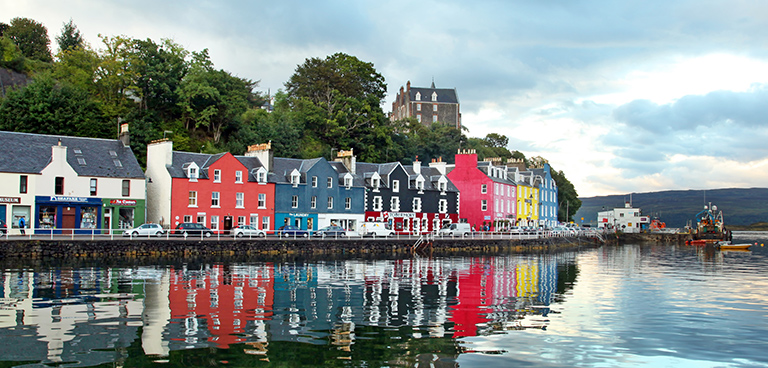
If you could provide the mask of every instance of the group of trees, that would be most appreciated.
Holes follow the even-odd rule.
[[[134,151],[141,162],[145,161],[146,144],[155,139],[171,137],[176,150],[213,153],[226,151],[241,155],[248,145],[271,141],[276,156],[306,158],[322,156],[330,158],[334,151],[353,149],[359,161],[376,162],[402,161],[407,164],[419,156],[422,161],[437,157],[451,163],[458,148],[475,149],[480,157],[526,158],[521,152],[509,152],[507,136],[492,133],[484,138],[467,138],[462,131],[440,123],[424,125],[412,119],[391,122],[381,107],[387,91],[384,77],[369,63],[341,52],[324,58],[310,58],[297,67],[281,91],[270,97],[254,90],[259,83],[214,67],[207,50],[190,51],[169,39],[159,41],[134,39],[123,36],[100,36],[100,47],[94,48],[85,41],[71,20],[62,27],[60,35],[56,37],[58,52],[52,56],[46,26],[27,18],[15,18],[8,24],[0,23],[0,67],[24,73],[32,78],[32,82],[7,93],[0,102],[0,130],[108,138],[116,137],[119,123],[129,123]],[[558,183],[569,184],[576,200],[575,190],[560,171]],[[575,213],[575,202],[570,202],[570,212]],[[272,109],[262,109],[267,102]]]

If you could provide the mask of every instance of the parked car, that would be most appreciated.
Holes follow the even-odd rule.
[[[242,225],[237,227],[232,230],[234,237],[240,238],[243,237],[266,237],[266,231],[259,229],[252,225]]]
[[[194,235],[198,236],[202,235],[206,237],[209,237],[213,235],[213,231],[205,226],[201,224],[195,223],[180,223],[174,231],[174,235],[190,236]]]
[[[513,234],[523,234],[524,232],[524,231],[521,227],[517,226],[512,226],[509,228],[509,232]]]
[[[441,236],[465,236],[463,237],[469,236],[472,232],[470,225],[467,223],[454,223],[450,224],[447,224],[437,232]]]
[[[4,220],[0,220],[0,236],[3,236],[7,234],[7,226]]]
[[[393,236],[395,234],[391,227],[388,223],[382,222],[366,222],[361,225],[360,232],[362,236],[385,237]]]
[[[288,225],[284,225],[279,228],[276,232],[279,237],[308,237],[309,233],[307,231],[294,226]]]
[[[332,225],[319,229],[311,235],[318,237],[346,237],[346,230],[340,226]]]
[[[123,232],[123,236],[130,236],[134,237],[141,236],[156,236],[160,237],[166,232],[161,225],[152,223],[145,223],[135,228],[126,230]]]

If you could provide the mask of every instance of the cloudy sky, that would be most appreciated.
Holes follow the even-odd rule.
[[[461,102],[462,121],[472,138],[498,132],[510,138],[509,149],[547,158],[555,169],[564,171],[581,196],[589,196],[665,190],[768,186],[768,2],[745,0],[710,1],[706,0],[580,1],[575,0],[421,1],[199,1],[80,1],[0,0],[0,21],[8,23],[14,17],[29,17],[46,25],[52,41],[70,17],[91,45],[100,48],[98,34],[173,40],[190,50],[208,48],[214,65],[239,76],[261,81],[259,90],[279,90],[303,60],[343,52],[372,63],[385,78],[390,92],[383,106],[387,113],[398,89],[410,80],[413,86],[428,87],[434,79],[437,88],[456,88]]]

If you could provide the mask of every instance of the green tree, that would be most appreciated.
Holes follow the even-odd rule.
[[[99,35],[105,48],[99,52],[99,63],[94,72],[94,85],[96,96],[101,103],[106,117],[115,121],[119,118],[126,116],[132,108],[133,100],[138,94],[138,88],[135,84],[136,76],[136,71],[131,67],[133,59],[132,49],[132,40],[124,36],[118,36],[108,37]]]
[[[136,77],[136,83],[140,100],[140,107],[145,110],[154,111],[161,120],[168,121],[181,117],[181,110],[178,105],[179,99],[177,92],[182,80],[189,70],[186,60],[189,52],[171,40],[164,39],[159,45],[150,39],[133,41],[133,60],[132,67]]]
[[[323,151],[333,148],[338,149],[347,149],[352,148],[361,160],[370,161],[381,161],[386,155],[381,153],[382,149],[392,144],[391,136],[393,132],[392,127],[381,108],[381,104],[386,92],[386,85],[383,76],[377,72],[372,63],[364,62],[353,56],[341,53],[337,53],[324,59],[310,58],[300,65],[285,85],[290,107],[295,113],[294,117],[301,120],[305,129],[313,135],[305,134],[305,153]]]
[[[182,119],[187,129],[205,128],[212,137],[214,142],[218,143],[227,124],[238,118],[248,107],[256,83],[249,80],[233,76],[224,70],[215,70],[209,58],[207,48],[199,53],[193,52],[189,71],[181,82],[177,91],[179,98],[178,104],[182,110]]]
[[[573,221],[573,216],[581,206],[582,202],[578,197],[578,193],[573,185],[566,177],[563,171],[556,171],[553,167],[551,170],[551,174],[557,185],[559,206],[558,211],[558,221],[563,222],[569,222]]]
[[[45,134],[56,134],[88,137],[109,138],[115,136],[116,126],[106,123],[97,104],[92,100],[87,92],[71,85],[65,84],[57,84],[52,77],[43,74],[37,77],[34,82],[21,89],[10,92],[0,105],[0,130],[27,132]]]
[[[0,67],[10,69],[19,72],[24,72],[25,59],[19,47],[14,44],[12,40],[6,37],[0,37]]]
[[[21,50],[25,57],[46,62],[52,62],[50,46],[50,40],[48,36],[47,29],[43,24],[28,18],[17,17],[12,19],[9,27],[4,31],[4,35],[12,40]]]
[[[60,52],[65,51],[71,50],[77,48],[82,48],[84,45],[84,41],[80,33],[80,32],[74,24],[72,19],[70,19],[69,22],[64,24],[61,31],[61,35],[56,37],[57,44],[58,42]]]
[[[11,26],[6,23],[2,22],[0,22],[0,37],[3,37],[5,31]]]

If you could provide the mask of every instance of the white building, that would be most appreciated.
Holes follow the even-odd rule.
[[[641,210],[637,208],[633,208],[630,202],[626,202],[624,208],[615,208],[612,210],[598,212],[597,220],[598,228],[603,229],[612,230],[616,229],[628,233],[639,233],[642,229],[642,224],[650,224],[650,217],[641,215]]]
[[[128,132],[125,124],[120,139],[102,139],[9,132],[0,132],[0,191],[0,219],[6,222],[10,234],[20,234],[19,220],[24,217],[26,231],[44,231],[52,228],[55,233],[75,231],[81,233],[127,228],[143,223],[145,200],[145,179],[144,174],[128,144]]]

